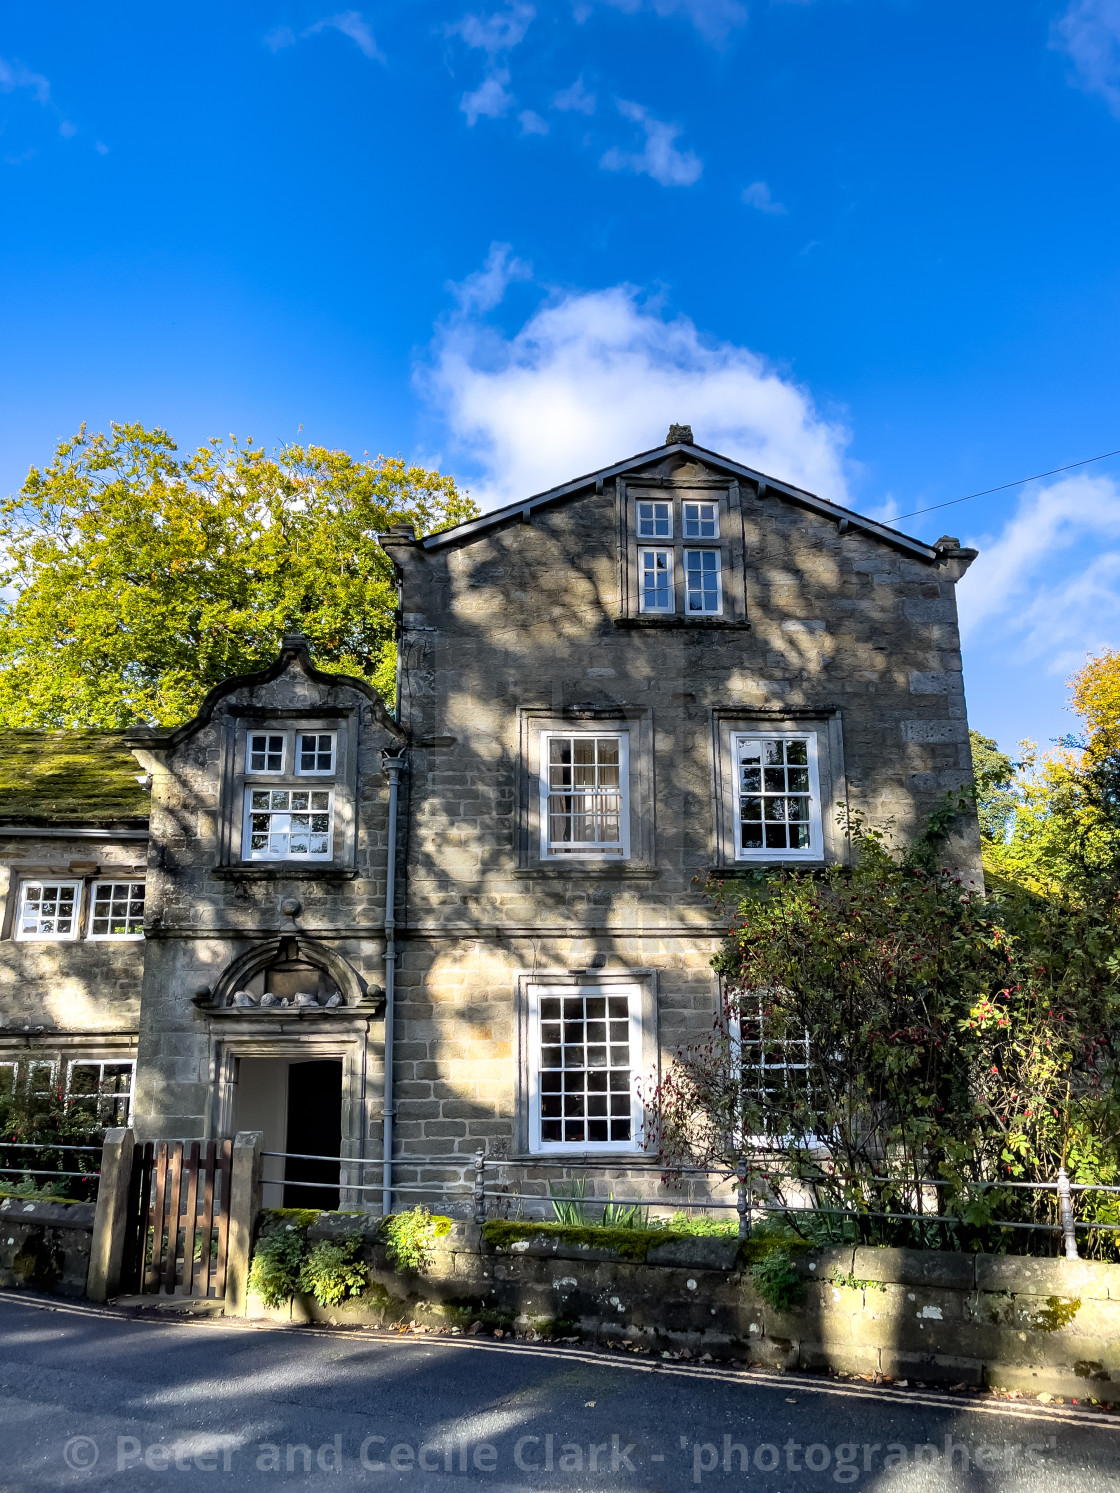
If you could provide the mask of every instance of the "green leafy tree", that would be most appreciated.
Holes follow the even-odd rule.
[[[971,729],[970,737],[978,817],[982,841],[1001,844],[1006,840],[1013,824],[1018,800],[1014,787],[1017,764],[999,749],[995,740]]]
[[[127,424],[63,441],[44,470],[32,468],[20,492],[0,507],[1,583],[12,597],[0,608],[0,726],[122,728],[137,723],[175,724],[191,717],[209,689],[224,678],[263,667],[275,657],[283,633],[300,630],[311,639],[319,667],[365,677],[392,703],[396,594],[391,567],[375,536],[400,522],[426,534],[471,517],[478,511],[450,477],[392,458],[360,459],[318,446],[288,445],[273,453],[251,443],[213,441],[184,458],[165,431]]]
[[[1044,898],[1013,885],[985,898],[968,892],[953,878],[924,868],[919,846],[902,858],[888,854],[882,834],[853,824],[854,866],[777,872],[754,885],[716,888],[733,915],[717,964],[726,1006],[706,1039],[678,1052],[647,1101],[652,1129],[669,1172],[692,1163],[732,1172],[745,1163],[757,1189],[779,1204],[807,1190],[820,1207],[853,1211],[862,1237],[889,1242],[940,1243],[938,1225],[885,1224],[875,1212],[932,1213],[946,1210],[964,1221],[954,1239],[1000,1248],[1001,1234],[984,1232],[991,1217],[1049,1221],[1053,1195],[1022,1192],[1000,1185],[1020,1180],[1052,1183],[1063,1159],[1081,1182],[1112,1181],[1116,1173],[1120,1088],[1116,1044],[1120,1006],[1120,939],[1116,923],[1099,908]],[[948,1184],[934,1198],[919,1182],[930,1175]]]
[[[1009,790],[1015,800],[1010,833],[986,841],[984,866],[997,875],[1050,898],[1065,899],[1081,908],[1098,907],[1111,919],[1120,913],[1120,653],[1110,651],[1088,661],[1070,680],[1072,707],[1081,720],[1081,735],[1067,738],[1045,755],[1031,742],[1022,742],[1014,780]],[[980,768],[976,777],[984,802]]]

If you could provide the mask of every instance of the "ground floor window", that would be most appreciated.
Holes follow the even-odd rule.
[[[15,1102],[19,1110],[45,1111],[60,1103],[72,1110],[85,1112],[93,1128],[128,1124],[130,1119],[135,1064],[132,1059],[103,1057],[92,1058],[80,1057],[58,1059],[52,1057],[0,1060],[0,1109]]]
[[[69,1064],[66,1097],[69,1105],[73,1110],[86,1112],[96,1125],[105,1127],[126,1125],[130,1117],[134,1064],[130,1061],[75,1060]]]
[[[530,1027],[532,1034],[530,1149],[539,1151],[640,1150],[641,1111],[635,1087],[641,1059],[641,999],[638,987],[588,984],[580,987],[531,987]]]
[[[744,991],[738,999],[738,1014],[731,1024],[731,1037],[745,1099],[759,1102],[764,1113],[773,1116],[774,1122],[766,1138],[787,1140],[793,1128],[803,1128],[810,1111],[810,1040],[808,1032],[775,1034],[768,1013],[768,1000],[766,991]]]

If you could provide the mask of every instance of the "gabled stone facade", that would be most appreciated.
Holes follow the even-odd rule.
[[[383,1128],[388,770],[401,781],[396,859],[393,1128],[398,1188],[423,1179],[420,1158],[470,1154],[481,1145],[506,1158],[605,1156],[641,1164],[641,1090],[675,1046],[711,1029],[720,994],[710,964],[722,931],[702,884],[778,861],[817,866],[849,856],[841,813],[855,811],[906,840],[971,775],[954,588],[973,556],[949,538],[929,547],[695,446],[690,437],[423,541],[402,529],[382,537],[401,581],[400,696],[391,714],[362,682],[317,673],[301,640],[290,640],[273,669],[214,690],[196,721],[173,732],[131,732],[135,760],[152,774],[144,943],[13,940],[22,879],[93,854],[88,839],[0,838],[13,877],[0,951],[1,1055],[91,1047],[106,1023],[138,1053],[134,1116],[142,1135],[209,1136],[248,1126],[266,1129],[266,1150],[318,1152],[333,1132],[298,1119],[329,1108],[343,1156],[377,1161]],[[289,856],[296,817],[261,852],[251,848],[263,793],[281,819],[329,803],[330,841]],[[966,810],[946,851],[947,864],[980,883],[976,818]],[[138,851],[101,826],[93,882]],[[252,768],[249,737],[283,739],[272,767]],[[330,771],[299,771],[293,755],[314,737]]]

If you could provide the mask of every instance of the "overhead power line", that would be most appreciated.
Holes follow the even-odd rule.
[[[884,524],[893,524],[905,519],[920,515],[977,498],[1013,488],[1051,475],[1055,475],[1120,454],[1120,448],[1100,455],[1004,484],[959,498],[884,520]]]

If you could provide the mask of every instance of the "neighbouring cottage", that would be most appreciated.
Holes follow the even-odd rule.
[[[710,963],[723,930],[701,884],[767,865],[842,862],[850,849],[836,813],[843,804],[907,837],[971,772],[954,588],[976,553],[947,537],[930,546],[694,445],[689,427],[672,427],[666,445],[422,540],[401,526],[381,538],[400,578],[399,688],[394,712],[362,681],[318,671],[302,638],[288,638],[272,667],[213,689],[195,720],[172,730],[2,734],[0,996],[0,1083],[56,1088],[112,1124],[130,1117],[141,1137],[209,1137],[260,1128],[269,1158],[266,1203],[336,1205],[382,1206],[379,1163],[388,1137],[401,1204],[418,1181],[457,1175],[479,1145],[506,1159],[603,1157],[641,1166],[642,1084],[678,1045],[710,1029],[720,992]],[[964,812],[947,847],[947,862],[980,885],[976,816]],[[441,1171],[420,1161],[458,1156]]]

